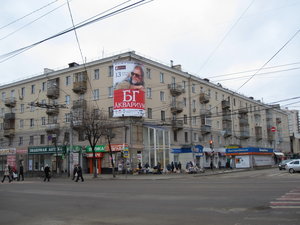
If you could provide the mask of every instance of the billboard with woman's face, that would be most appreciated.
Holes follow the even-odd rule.
[[[133,62],[118,62],[114,63],[113,67],[114,71],[113,75],[114,95],[114,100],[113,117],[143,117],[145,114],[145,92],[144,87],[145,89],[144,82],[144,66],[138,63]]]

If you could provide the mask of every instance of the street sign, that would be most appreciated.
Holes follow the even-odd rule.
[[[276,127],[271,127],[271,132],[276,132]]]

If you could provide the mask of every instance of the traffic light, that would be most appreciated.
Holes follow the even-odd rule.
[[[211,150],[213,147],[213,140],[211,140],[209,142]]]

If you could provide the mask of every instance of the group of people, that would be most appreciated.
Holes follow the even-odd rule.
[[[14,167],[12,167],[8,164],[6,164],[4,170],[4,175],[2,180],[2,184],[4,182],[7,177],[9,181],[9,183],[12,181],[17,179],[19,182],[22,176],[22,181],[24,181],[24,169],[22,164],[20,164],[19,171]]]
[[[170,172],[174,173],[178,172],[179,173],[181,172],[181,168],[182,168],[181,162],[175,162],[175,164],[172,160],[171,164],[167,164],[167,171]]]

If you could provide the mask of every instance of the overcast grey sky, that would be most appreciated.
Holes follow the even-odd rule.
[[[300,96],[300,33],[293,37],[300,28],[300,0],[154,0],[149,3],[82,28],[77,31],[83,55],[88,61],[128,50],[134,50],[139,54],[167,63],[172,59],[176,65],[180,63],[185,71],[203,78],[208,78],[215,83],[220,83],[225,87],[256,99],[269,103]],[[44,68],[50,68],[54,69],[66,67],[68,63],[76,61],[82,63],[74,32],[69,33],[43,43],[3,62],[3,55],[20,48],[30,45],[71,27],[72,23],[66,0],[28,0],[24,1],[14,0],[2,0],[0,11],[1,15],[0,26],[0,83],[3,84],[42,73]],[[75,25],[125,1],[115,0],[70,0],[70,6]],[[300,98],[295,100],[281,102],[282,106],[286,105],[291,109],[300,109]],[[48,4],[48,6],[20,20],[20,18]],[[131,0],[127,4],[138,2]],[[16,23],[8,24],[18,19]],[[244,84],[252,76],[251,80]]]

